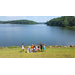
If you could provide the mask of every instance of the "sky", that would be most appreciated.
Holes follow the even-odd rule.
[[[21,20],[25,19],[26,20],[30,20],[38,22],[46,22],[54,18],[61,17],[59,16],[0,16],[0,21],[6,21],[11,20],[9,21],[14,20]]]

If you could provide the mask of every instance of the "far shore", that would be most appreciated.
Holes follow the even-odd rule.
[[[75,47],[75,45],[69,45],[65,46],[59,45],[52,46],[54,45],[47,45],[46,47],[54,48],[55,47],[63,48],[70,47]],[[5,46],[0,46],[0,49],[5,48],[20,48],[22,46],[7,46],[3,47]],[[26,47],[28,46],[23,46]]]

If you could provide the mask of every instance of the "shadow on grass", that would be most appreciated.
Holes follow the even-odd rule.
[[[24,51],[24,53],[27,53],[27,51]],[[18,52],[22,53],[23,51],[22,52],[20,51]]]

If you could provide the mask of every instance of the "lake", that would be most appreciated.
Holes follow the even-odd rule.
[[[16,24],[0,24],[0,46],[5,46],[3,47],[8,46],[21,46],[22,43],[24,43],[24,45],[33,45],[31,44],[35,45],[40,43],[38,42],[41,42],[47,45],[75,45],[75,30],[63,28],[61,27],[52,26],[48,26],[45,24],[40,24],[30,25]]]

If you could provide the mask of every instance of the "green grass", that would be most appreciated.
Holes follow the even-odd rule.
[[[49,48],[51,47],[46,47],[46,51],[48,52],[43,51],[45,52],[40,52],[30,53],[26,53],[26,47],[24,51],[25,52],[20,53],[21,49],[21,47],[14,47],[16,48],[12,47],[8,47],[10,48],[6,47],[5,48],[3,47],[1,48],[0,49],[0,58],[75,58],[75,47],[68,47],[66,48],[62,47],[58,48],[60,47]]]

